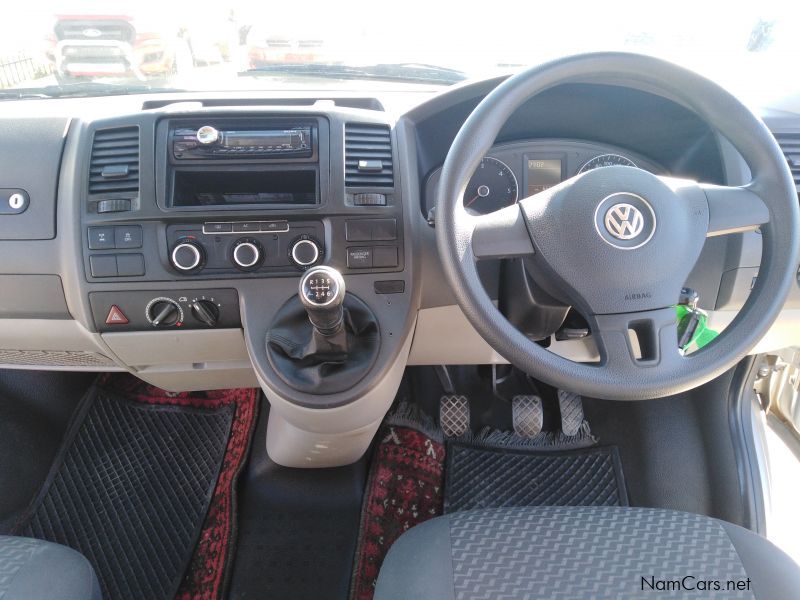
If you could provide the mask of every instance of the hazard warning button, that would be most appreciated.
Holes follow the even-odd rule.
[[[121,325],[128,324],[129,320],[122,311],[117,305],[112,305],[105,322],[109,325]]]

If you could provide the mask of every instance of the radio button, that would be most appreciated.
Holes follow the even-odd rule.
[[[208,145],[213,144],[219,141],[221,136],[218,130],[211,126],[204,126],[199,128],[196,135],[197,141],[204,145]]]

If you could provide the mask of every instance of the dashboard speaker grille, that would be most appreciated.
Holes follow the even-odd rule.
[[[89,194],[108,194],[120,192],[130,192],[137,193],[139,189],[139,130],[137,126],[99,130],[95,132],[92,146],[89,177]]]
[[[798,188],[798,192],[800,192],[800,131],[793,133],[775,133],[774,135],[786,158],[791,170],[795,184]]]
[[[34,366],[47,367],[116,367],[113,361],[107,357],[98,353],[82,351],[25,350],[5,349],[0,349],[0,365]]]
[[[350,187],[393,187],[393,164],[390,127],[384,125],[362,124],[348,123],[345,128],[345,186]]]

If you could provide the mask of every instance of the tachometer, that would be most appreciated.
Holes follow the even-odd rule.
[[[612,166],[624,166],[637,167],[637,165],[630,159],[622,155],[609,153],[597,156],[588,161],[579,169],[578,174],[598,168]]]
[[[476,214],[485,214],[513,204],[518,200],[518,186],[516,177],[508,165],[498,159],[490,157],[484,157],[476,170],[466,188],[464,199],[464,207]]]

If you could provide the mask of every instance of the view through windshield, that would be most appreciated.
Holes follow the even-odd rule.
[[[272,89],[289,86],[362,85],[364,81],[443,85],[546,61],[551,58],[585,51],[624,50],[654,54],[687,65],[731,87],[762,91],[791,84],[795,57],[800,55],[800,8],[797,3],[778,0],[743,3],[676,0],[658,5],[634,0],[611,2],[527,3],[505,0],[490,2],[437,2],[405,0],[395,5],[331,0],[261,3],[239,0],[199,3],[181,1],[125,0],[94,2],[75,0],[27,0],[23,11],[6,5],[0,28],[0,88],[8,90],[42,90],[42,96],[76,92],[103,94],[132,92],[148,88],[180,90]]]

